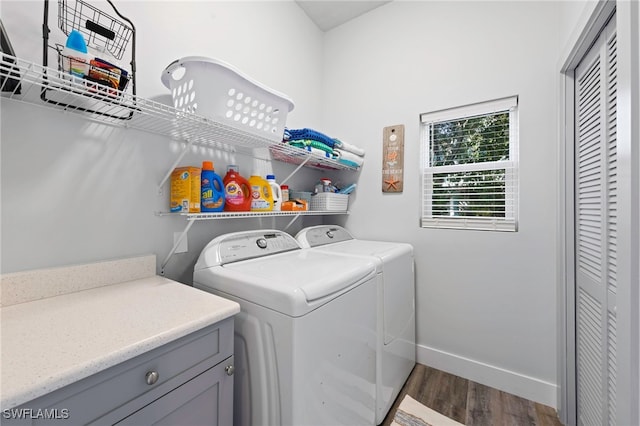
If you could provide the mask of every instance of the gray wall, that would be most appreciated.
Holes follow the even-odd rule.
[[[229,62],[254,78],[290,96],[297,105],[287,121],[290,127],[314,127],[367,149],[366,164],[360,173],[340,172],[329,175],[346,183],[358,181],[350,216],[323,219],[347,225],[358,237],[411,242],[416,248],[418,361],[554,406],[556,402],[556,300],[558,139],[557,135],[559,63],[562,51],[575,35],[586,2],[392,2],[323,35],[293,2],[125,2],[118,2],[122,13],[132,18],[138,30],[138,94],[144,97],[166,101],[168,92],[160,82],[160,73],[169,62],[188,55],[210,56]],[[153,135],[95,124],[69,114],[3,101],[1,113],[2,273],[152,253],[161,261],[172,246],[173,233],[186,227],[185,219],[155,216],[154,212],[168,209],[168,184],[158,196],[157,185],[176,157],[178,143]],[[516,94],[520,96],[520,179],[519,232],[513,233],[419,229],[419,113]],[[189,232],[189,253],[174,255],[167,268],[167,276],[190,284],[193,265],[200,250],[213,236],[236,230],[285,226],[289,219],[249,219],[199,222]],[[0,14],[19,57],[41,62],[41,1],[1,1]],[[405,193],[382,195],[380,188],[381,143],[383,126],[405,124]],[[219,172],[234,162],[248,175],[254,161],[244,156],[198,150],[187,155],[180,165],[198,165],[202,160],[213,159]],[[292,187],[307,188],[324,172],[302,170],[292,179]],[[279,178],[287,175],[295,167],[274,161],[271,166]],[[323,221],[319,217],[296,221],[290,231]],[[51,33],[60,33],[55,27],[56,1],[52,1]]]
[[[2,273],[95,261],[149,253],[157,254],[159,264],[172,247],[174,233],[184,230],[186,219],[155,216],[156,211],[168,211],[168,183],[158,194],[158,185],[177,157],[180,144],[163,137],[89,122],[72,114],[3,100],[1,115]],[[323,33],[316,28],[301,9],[291,2],[132,2],[117,2],[120,12],[132,20],[137,28],[138,96],[170,103],[167,90],[160,81],[160,74],[170,62],[181,57],[195,55],[214,57],[232,64],[249,76],[289,96],[297,104],[286,123],[293,128],[307,126],[320,128],[320,100]],[[201,249],[214,236],[231,231],[286,226],[290,218],[272,219],[220,220],[197,222],[188,234],[189,253],[174,255],[166,269],[166,276],[188,283],[192,281],[192,268]],[[41,32],[43,3],[39,1],[2,1],[1,16],[18,56],[39,64],[42,56]],[[246,156],[199,149],[187,154],[179,165],[200,165],[203,160],[213,160],[217,171],[223,175],[229,163],[239,164],[241,172],[248,177],[256,163]],[[304,168],[288,182],[292,188],[311,188],[322,172]],[[52,0],[49,7],[52,42],[65,42],[62,33],[57,27],[57,1]],[[280,162],[260,165],[262,169],[274,171],[281,180],[296,167]],[[299,220],[289,229],[294,233],[303,225],[320,223],[321,218],[310,217]],[[98,1],[92,3],[110,12],[109,4]],[[357,174],[351,174],[349,183],[355,181]]]
[[[358,194],[345,224],[359,237],[409,242],[415,246],[417,273],[417,323],[418,359],[424,363],[554,406],[556,402],[556,255],[558,71],[560,24],[557,2],[393,2],[327,34],[325,41],[324,117],[330,131],[367,147],[367,164],[361,172]],[[515,233],[420,228],[419,114],[514,95],[519,95],[520,176],[519,231]],[[382,127],[397,124],[405,124],[405,185],[403,194],[382,194],[380,184]]]

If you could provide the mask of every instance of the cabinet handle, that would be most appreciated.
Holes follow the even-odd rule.
[[[233,365],[229,365],[225,367],[226,374],[229,376],[233,375],[235,371],[235,367]]]
[[[147,372],[145,377],[146,379],[146,383],[149,385],[153,385],[158,381],[159,377],[159,373],[156,371],[150,371],[148,372]]]

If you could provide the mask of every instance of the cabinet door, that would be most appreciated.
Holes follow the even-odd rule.
[[[180,425],[184,426],[217,425],[231,425],[233,421],[233,375],[234,358],[232,356],[224,361],[199,375],[117,423],[119,425]]]

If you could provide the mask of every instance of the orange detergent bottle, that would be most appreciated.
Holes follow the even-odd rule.
[[[224,211],[250,211],[251,207],[251,189],[248,181],[238,173],[238,165],[229,165],[227,168],[227,172],[223,179],[223,181],[225,192],[225,198]]]

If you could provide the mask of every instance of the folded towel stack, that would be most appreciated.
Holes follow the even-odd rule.
[[[347,151],[340,149],[335,148],[333,151],[333,158],[344,164],[354,167],[361,167],[364,162],[364,158],[352,152]]]
[[[363,149],[335,138],[332,138],[318,131],[309,128],[297,129],[289,129],[285,128],[284,135],[284,142],[317,154],[326,157],[334,159],[339,162],[348,166],[357,168],[363,166],[365,151]]]
[[[334,139],[335,143],[334,148],[338,148],[344,152],[345,151],[355,154],[361,157],[364,157],[365,153],[364,149],[360,148],[356,146],[342,141],[338,139]]]
[[[331,148],[333,148],[335,143],[334,139],[322,133],[312,129],[306,128],[301,129],[287,129],[285,132],[285,139],[288,131],[289,140],[314,140],[322,143],[326,145]]]
[[[333,152],[327,152],[325,148],[318,148],[312,145],[304,143],[303,141],[297,141],[299,142],[290,143],[290,145],[295,146],[309,152],[311,152],[319,156],[329,158],[333,158]]]

